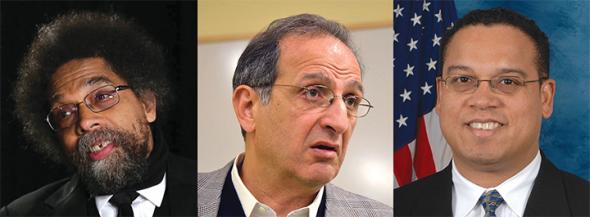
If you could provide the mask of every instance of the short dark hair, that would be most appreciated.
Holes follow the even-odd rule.
[[[258,33],[249,43],[240,57],[233,77],[233,87],[234,91],[239,85],[246,85],[255,88],[260,96],[262,103],[266,104],[270,101],[270,97],[272,90],[272,86],[275,82],[277,77],[277,65],[280,53],[279,41],[286,36],[292,34],[314,36],[322,36],[329,35],[338,39],[351,49],[360,65],[359,57],[350,39],[348,29],[341,24],[324,18],[320,16],[311,14],[301,14],[275,20],[262,32]],[[242,135],[246,134],[242,128]]]
[[[318,36],[329,35],[333,36],[341,41],[354,52],[358,62],[358,57],[350,39],[348,29],[343,25],[317,15],[307,14],[301,14],[275,20],[262,32],[256,35],[250,42],[240,57],[233,77],[233,90],[240,85],[246,85],[256,88],[260,88],[261,97],[264,103],[268,103],[270,93],[273,85],[277,77],[277,64],[280,52],[279,41],[289,34]]]
[[[14,95],[16,103],[15,108],[16,115],[23,126],[23,131],[27,138],[33,143],[32,147],[52,161],[63,162],[65,156],[62,147],[48,125],[44,121],[50,106],[48,93],[50,86],[49,82],[53,74],[62,65],[74,59],[101,57],[115,73],[126,81],[136,95],[143,99],[145,91],[152,91],[157,97],[158,114],[163,114],[171,100],[170,87],[167,77],[168,69],[163,50],[145,31],[132,21],[114,13],[107,13],[72,11],[59,16],[49,23],[39,27],[38,31],[19,68]]]
[[[534,21],[521,14],[505,8],[483,9],[473,10],[455,22],[454,27],[447,31],[441,42],[441,59],[444,66],[445,53],[448,45],[455,34],[460,30],[468,26],[481,25],[489,26],[499,24],[508,25],[517,28],[528,36],[534,42],[537,53],[537,58],[536,62],[539,75],[540,78],[549,78],[550,53],[549,42],[548,38],[542,30],[537,25]],[[442,67],[438,74],[442,76]]]

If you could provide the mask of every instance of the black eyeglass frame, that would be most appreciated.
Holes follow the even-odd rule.
[[[57,106],[51,109],[50,110],[46,116],[45,120],[50,127],[52,131],[56,132],[62,129],[65,129],[72,126],[61,128],[54,127],[51,123],[50,118],[54,110],[63,108],[65,106],[69,105],[73,105],[77,107],[79,107],[80,104],[84,103],[84,104],[87,108],[93,112],[97,113],[108,110],[116,105],[120,102],[120,100],[118,92],[123,90],[130,89],[131,89],[131,87],[127,85],[120,85],[116,86],[109,84],[110,85],[105,85],[94,89],[91,91],[86,95],[84,97],[81,101],[77,103],[73,103],[63,104],[59,106]],[[89,96],[96,91],[103,88],[107,87],[110,86],[114,88],[114,93],[117,98],[116,97],[116,102],[109,106],[100,109],[96,109],[93,104],[89,105],[87,101],[88,96]]]

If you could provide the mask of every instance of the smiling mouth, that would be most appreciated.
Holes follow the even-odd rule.
[[[90,153],[94,153],[99,152],[109,145],[110,144],[112,143],[109,141],[105,141],[103,142],[102,142],[96,145],[90,147]]]
[[[102,160],[103,159],[110,155],[114,150],[116,145],[110,141],[105,141],[95,145],[94,145],[90,147],[90,151],[88,154],[89,158],[94,161]]]
[[[504,124],[497,122],[493,121],[490,121],[486,122],[473,122],[466,124],[470,127],[474,129],[483,130],[493,130],[500,127],[504,126]]]

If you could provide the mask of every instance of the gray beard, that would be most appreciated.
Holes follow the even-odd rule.
[[[81,136],[78,142],[78,146],[77,151],[69,155],[73,165],[89,193],[98,195],[113,194],[126,187],[140,183],[148,168],[148,162],[146,157],[148,153],[147,138],[142,139],[132,133],[120,130],[106,129],[100,129]],[[95,161],[91,160],[88,154],[92,145],[108,140],[116,145],[110,154],[106,158]],[[140,135],[150,135],[147,125],[141,128]]]

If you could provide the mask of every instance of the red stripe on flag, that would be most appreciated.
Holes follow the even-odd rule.
[[[411,182],[412,176],[412,161],[411,154],[409,149],[409,145],[406,145],[399,149],[395,151],[394,152],[394,173],[396,178],[399,185],[400,186],[402,186]]]
[[[414,154],[414,164],[416,176],[419,179],[432,174],[436,172],[434,171],[436,170],[432,153],[430,144],[429,142],[425,124],[424,117],[422,114],[418,119],[417,124],[418,122],[418,128],[416,140],[416,146]]]

